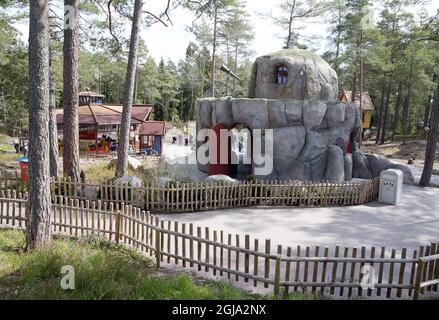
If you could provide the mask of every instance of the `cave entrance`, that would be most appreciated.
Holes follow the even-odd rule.
[[[253,166],[252,143],[252,133],[249,127],[243,124],[236,124],[231,130],[232,137],[230,143],[230,151],[232,160],[231,169],[231,176],[239,180],[244,180],[245,178],[253,173]]]
[[[213,129],[216,136],[216,146],[210,146],[216,149],[216,153],[211,153],[210,158],[209,171],[209,175],[214,175],[223,174],[240,180],[244,180],[249,175],[253,173],[252,139],[252,133],[248,126],[241,124],[234,125],[231,129],[223,124],[218,124]]]

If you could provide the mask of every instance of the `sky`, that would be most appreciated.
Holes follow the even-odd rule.
[[[173,24],[166,27],[159,22],[148,28],[143,28],[141,35],[147,46],[150,54],[157,62],[163,57],[165,60],[170,59],[176,62],[180,59],[184,59],[187,47],[190,41],[194,41],[194,36],[186,30],[191,24],[195,17],[187,9],[179,8],[171,12],[170,16]],[[283,45],[283,41],[279,39],[279,35],[284,33],[283,29],[276,25],[269,19],[261,18],[257,13],[270,13],[277,14],[279,11],[278,5],[283,0],[247,0],[247,11],[250,15],[251,22],[254,27],[255,38],[251,46],[255,53],[253,58],[282,49]],[[322,17],[315,22],[301,25],[305,28],[300,32],[306,36],[318,36],[322,38],[317,43],[317,47],[313,48],[319,53],[323,53],[327,45],[325,39],[327,35],[328,26]],[[166,8],[167,0],[149,0],[145,2],[144,9],[158,15]],[[439,8],[439,0],[432,0],[427,7],[429,13],[434,14]],[[28,34],[27,25],[19,25],[18,28],[22,33],[23,41],[27,41]],[[415,7],[410,10],[415,14],[421,7]],[[326,0],[315,0],[318,1],[328,1]],[[130,28],[126,28],[128,33]]]
[[[165,27],[161,24],[156,24],[142,32],[141,35],[146,44],[151,55],[157,60],[163,57],[176,61],[185,57],[186,49],[189,42],[194,40],[194,36],[189,32],[185,31],[186,27],[191,25],[194,17],[189,11],[182,8],[179,8],[172,12],[171,17],[174,26]],[[247,6],[247,10],[251,16],[251,22],[254,27],[255,38],[252,44],[252,49],[256,52],[255,57],[282,49],[283,45],[283,41],[277,36],[282,33],[283,29],[278,26],[274,25],[270,19],[261,18],[257,13],[274,13],[278,12],[277,5],[280,1],[272,0],[248,0]],[[304,32],[306,35],[317,34],[327,30],[327,26],[321,23],[308,24]],[[157,0],[148,2],[144,5],[153,12],[158,13],[165,8],[167,0]]]
[[[172,11],[171,18],[174,26],[165,27],[158,23],[143,31],[141,35],[147,46],[150,53],[157,61],[162,57],[177,61],[185,57],[186,49],[190,41],[194,40],[193,34],[186,31],[186,26],[190,26],[195,17],[189,11],[182,8]],[[276,25],[269,19],[262,18],[257,13],[272,13],[276,14],[280,10],[278,6],[281,0],[247,0],[247,11],[251,16],[251,22],[254,27],[255,39],[251,45],[256,54],[253,58],[282,49],[284,43],[278,36],[284,32],[283,29]],[[316,22],[301,25],[305,28],[300,32],[306,36],[320,36],[322,41],[318,41],[318,47],[315,48],[318,53],[322,53],[325,51],[327,44],[325,40],[328,32],[328,26],[322,17]],[[167,0],[146,1],[145,7],[155,13],[161,13],[166,6]],[[427,6],[428,12],[433,15],[439,8],[439,0],[433,0]],[[420,6],[409,9],[414,13],[420,10]],[[315,0],[318,1],[327,1],[325,0]]]

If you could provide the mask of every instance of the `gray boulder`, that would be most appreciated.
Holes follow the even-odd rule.
[[[143,184],[142,180],[137,177],[133,176],[126,176],[116,179],[114,184],[117,186],[123,186],[142,187],[143,185]]]
[[[374,178],[380,176],[381,172],[388,169],[392,166],[392,162],[383,156],[374,154],[365,154],[366,157],[368,161],[368,167]]]
[[[214,175],[207,177],[205,180],[205,182],[212,183],[225,182],[230,183],[234,183],[238,182],[237,180],[230,177],[226,175]]]
[[[411,170],[408,166],[401,164],[393,163],[390,168],[391,169],[397,169],[402,171],[403,172],[404,180],[404,184],[409,185],[414,185],[415,183],[412,171]]]
[[[303,108],[303,124],[307,130],[319,130],[321,126],[324,117],[326,113],[327,107],[325,103],[318,101],[305,101]]]
[[[303,101],[291,100],[286,100],[285,103],[285,109],[286,121],[290,124],[302,124],[303,105]]]
[[[233,120],[231,108],[231,97],[225,97],[216,99],[212,102],[212,123],[213,125],[220,124],[224,124],[231,127],[234,123],[233,124]]]
[[[372,179],[373,177],[371,172],[369,169],[368,164],[368,160],[364,154],[360,151],[357,151],[352,154],[353,160],[353,178],[364,179]]]
[[[327,151],[327,159],[326,172],[325,179],[329,181],[335,181],[340,182],[345,181],[344,159],[343,150],[336,146],[331,144]]]
[[[320,181],[325,180],[325,175],[327,168],[327,152],[324,153],[323,153],[318,157],[310,162],[310,180],[315,181]]]
[[[344,164],[345,180],[347,181],[351,181],[353,177],[353,158],[351,154],[346,154],[344,157]]]
[[[324,136],[315,131],[311,131],[307,130],[306,139],[306,143],[300,154],[298,159],[302,161],[309,162],[315,159],[320,156],[327,151],[328,145],[326,140]]]
[[[275,143],[273,143],[273,147],[274,159],[280,156],[290,158],[292,160],[297,158],[302,150],[305,144],[306,131],[303,126],[295,126],[293,127],[278,128],[273,130],[273,138]]]
[[[268,103],[268,108],[269,112],[270,122],[272,128],[281,128],[287,126],[288,124],[286,116],[285,107],[286,109],[285,102],[286,101],[280,100],[269,100]]]
[[[290,170],[289,172],[286,172],[281,175],[282,180],[283,179],[291,179],[301,181],[310,181],[311,179],[311,166],[309,162],[297,161],[296,160],[291,163]]]
[[[232,107],[233,123],[240,123],[245,124],[251,129],[262,129],[269,128],[270,124],[269,119],[267,104],[267,100],[263,99],[238,99],[236,100],[232,100]]]
[[[332,105],[328,105],[324,121],[325,126],[330,128],[331,127],[335,127],[340,125],[344,123],[345,122],[346,112],[346,104],[339,103],[339,104]]]

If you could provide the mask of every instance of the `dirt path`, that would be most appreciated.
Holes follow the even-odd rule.
[[[407,164],[409,159],[414,159],[415,161],[414,167],[419,168],[423,168],[424,163],[426,146],[427,142],[424,140],[411,140],[404,145],[400,142],[384,144],[385,145],[376,145],[374,141],[365,141],[362,150],[365,152],[379,154],[384,156],[388,158],[402,163]],[[436,160],[434,168],[439,171],[439,146],[436,155]]]

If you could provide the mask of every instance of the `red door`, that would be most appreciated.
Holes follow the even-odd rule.
[[[209,171],[209,175],[217,175],[221,174],[230,176],[231,172],[231,168],[230,164],[231,160],[231,152],[228,139],[222,143],[227,143],[227,148],[221,148],[221,136],[220,134],[221,130],[229,130],[224,124],[218,124],[212,129],[215,133],[216,137],[216,154],[211,152],[210,154]],[[227,150],[227,160],[228,158],[227,164],[221,164],[221,149]],[[224,159],[224,154],[223,157]]]

